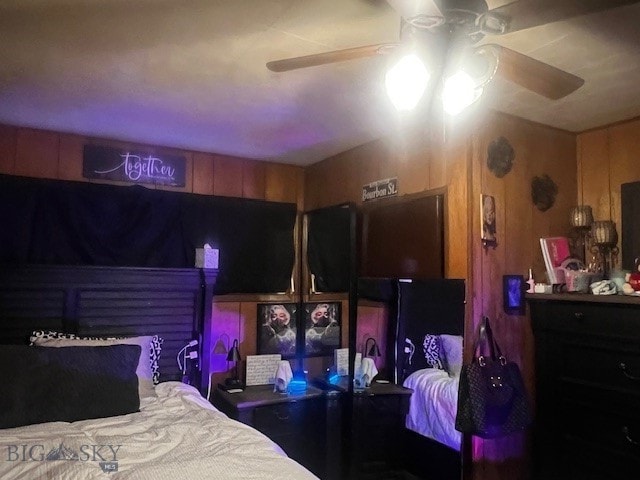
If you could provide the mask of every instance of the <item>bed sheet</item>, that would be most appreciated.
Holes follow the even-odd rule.
[[[458,391],[459,377],[450,377],[446,371],[432,368],[419,370],[408,376],[404,383],[405,387],[413,389],[414,393],[411,396],[409,412],[406,417],[406,427],[424,436],[428,437],[459,451],[461,443],[461,433],[454,429],[457,410]]]
[[[229,418],[206,401],[195,388],[178,382],[166,382],[156,386],[157,398],[144,398],[141,404],[140,412],[114,417],[68,423],[57,422],[0,430],[0,476],[3,480],[38,479],[85,480],[90,479],[131,480],[230,479],[255,480],[304,480],[317,478],[302,466],[287,457],[275,443],[256,430]]]

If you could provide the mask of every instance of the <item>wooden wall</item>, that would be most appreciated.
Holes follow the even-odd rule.
[[[82,178],[82,157],[84,144],[96,144],[124,148],[144,148],[156,153],[171,153],[186,156],[186,187],[157,186],[163,189],[201,194],[256,199],[280,202],[296,203],[300,211],[303,207],[304,189],[303,169],[299,167],[215,154],[195,152],[102,139],[4,125],[0,125],[0,173],[23,176],[68,180],[97,182]]]
[[[481,317],[486,314],[491,320],[493,329],[506,356],[520,365],[528,388],[533,398],[534,390],[534,368],[533,337],[528,316],[506,315],[503,310],[502,276],[506,274],[526,275],[528,268],[533,267],[534,276],[539,282],[544,280],[545,269],[539,242],[539,237],[569,235],[569,210],[576,202],[576,142],[574,134],[497,113],[491,113],[482,123],[483,127],[473,134],[472,199],[470,210],[474,227],[471,232],[472,247],[469,253],[473,259],[473,318],[467,320],[466,339],[471,338]],[[529,479],[529,438],[516,435],[507,438],[489,441],[474,438],[472,449],[474,461],[473,479]],[[516,154],[512,170],[502,178],[497,178],[486,166],[488,144],[501,136],[505,137],[513,147]],[[481,241],[480,194],[495,196],[496,203],[497,248],[484,249]],[[531,199],[531,179],[542,174],[548,174],[559,188],[554,206],[545,212],[538,211]]]
[[[438,135],[424,126],[409,128],[406,134],[379,140],[360,146],[305,168],[305,206],[307,210],[348,202],[362,204],[362,186],[377,180],[393,177],[398,177],[399,195],[403,195],[447,188],[447,215],[445,219],[445,271],[448,278],[467,278],[469,263],[466,254],[469,234],[467,220],[456,212],[466,211],[469,185],[467,181],[470,158],[469,140],[466,131],[451,135],[446,143],[442,143]]]
[[[5,174],[65,180],[88,181],[82,177],[82,165],[83,145],[87,143],[126,148],[149,148],[151,152],[180,154],[186,156],[186,185],[182,188],[160,186],[156,188],[200,194],[256,199],[279,202],[297,203],[299,212],[303,210],[304,192],[304,175],[301,167],[207,153],[187,151],[158,147],[148,147],[133,143],[87,137],[4,125],[0,125],[0,173]],[[223,332],[232,339],[239,338],[242,357],[256,352],[256,325],[257,303],[261,299],[253,294],[217,299],[209,326],[212,330],[213,345]],[[212,355],[212,366],[214,385],[228,375],[229,367],[220,355]],[[293,301],[289,295],[261,297],[270,301],[281,302]]]
[[[539,236],[567,235],[569,226],[569,208],[576,203],[576,135],[494,112],[481,117],[467,119],[464,124],[417,129],[402,137],[380,140],[348,151],[307,168],[305,174],[305,205],[310,208],[351,201],[361,204],[361,189],[364,184],[388,177],[398,177],[399,196],[446,187],[447,209],[445,228],[445,275],[449,278],[466,278],[467,284],[466,356],[470,356],[470,339],[481,316],[488,315],[507,355],[521,365],[529,388],[533,391],[533,338],[527,318],[505,315],[502,311],[502,274],[525,274],[530,266],[539,280],[543,278],[544,266],[539,246]],[[501,441],[474,442],[470,453],[473,457],[473,464],[468,479],[528,479],[528,440],[524,437]],[[512,171],[501,179],[496,178],[486,167],[486,154],[489,143],[500,135],[506,137],[515,149],[516,157]],[[481,243],[480,214],[480,194],[494,195],[497,203],[498,246],[494,249],[484,250]],[[530,188],[532,177],[547,173],[558,185],[559,193],[554,206],[544,213],[537,210],[531,199]]]
[[[578,178],[578,203],[592,206],[595,220],[615,220],[619,238],[621,235],[621,203],[620,188],[621,184],[640,180],[639,156],[640,148],[640,118],[579,134],[577,138]]]

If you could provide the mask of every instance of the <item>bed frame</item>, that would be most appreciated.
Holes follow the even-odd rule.
[[[400,351],[403,347],[404,331],[408,326],[408,322],[419,322],[420,328],[432,334],[447,334],[464,336],[465,298],[465,280],[438,279],[436,280],[415,280],[410,283],[402,281],[398,281],[398,313],[396,331],[396,359],[401,358]],[[405,428],[406,466],[408,471],[418,476],[427,474],[427,478],[443,480],[460,480],[462,476],[462,453],[411,430]],[[405,368],[396,361],[396,372],[398,383],[402,384],[405,377],[414,372]]]
[[[211,339],[204,320],[210,318],[212,297],[216,274],[215,270],[116,267],[27,265],[29,266],[0,266],[0,344],[27,344],[31,332],[38,329],[53,330],[85,336],[129,336],[158,334],[164,339],[159,364],[161,381],[182,380],[182,372],[177,365],[176,357],[181,348],[194,339],[198,340],[200,363],[190,371],[190,382],[202,392],[208,382],[202,382],[209,376],[209,353],[211,349]]]

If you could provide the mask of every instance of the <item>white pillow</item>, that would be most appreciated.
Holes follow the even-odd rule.
[[[463,360],[463,337],[455,335],[441,334],[440,337],[442,349],[445,357],[445,367],[450,376],[454,377],[458,377],[461,371]]]
[[[32,345],[43,347],[61,347],[84,346],[104,346],[120,344],[137,345],[141,346],[141,352],[136,372],[138,379],[138,389],[140,399],[148,397],[156,397],[153,379],[153,374],[149,355],[152,347],[153,336],[142,336],[112,339],[90,338],[59,338],[33,335],[31,338]]]

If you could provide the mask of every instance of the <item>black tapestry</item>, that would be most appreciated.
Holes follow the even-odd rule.
[[[296,205],[255,200],[200,195],[149,189],[141,186],[119,186],[0,175],[0,264],[41,264],[184,268],[193,267],[195,262],[195,248],[207,243],[220,250],[219,273],[216,284],[216,293],[256,293],[284,291],[289,287],[294,261],[294,243],[293,234],[296,218]]]

